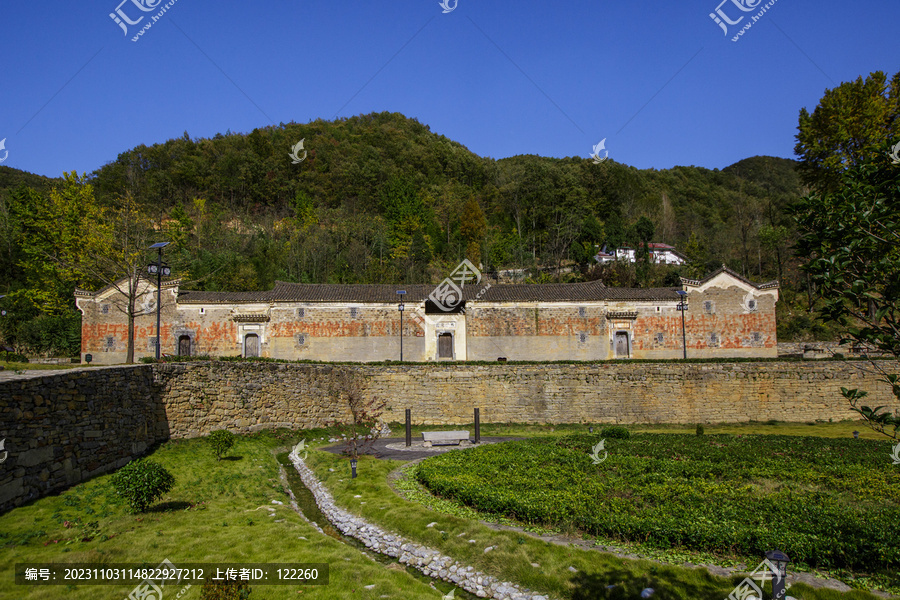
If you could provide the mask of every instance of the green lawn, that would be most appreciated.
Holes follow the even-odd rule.
[[[331,537],[320,534],[287,506],[273,450],[297,439],[277,439],[268,433],[249,437],[239,437],[227,460],[217,461],[203,439],[167,442],[152,454],[152,459],[164,465],[176,478],[175,488],[146,514],[130,515],[109,488],[109,476],[101,476],[56,496],[44,498],[0,516],[0,598],[5,600],[108,599],[123,600],[134,586],[57,586],[29,587],[13,585],[13,564],[30,562],[149,563],[155,565],[167,558],[178,567],[184,563],[328,563],[331,582],[326,586],[254,586],[251,599],[378,599],[384,594],[403,599],[441,598],[441,594],[402,570],[388,569]],[[200,586],[195,586],[180,599],[200,599]],[[81,541],[86,534],[95,536],[89,541]],[[271,505],[272,500],[283,501],[285,505]],[[275,509],[275,517],[268,516],[270,507]],[[94,521],[96,534],[89,532]]]
[[[167,558],[177,565],[188,563],[327,563],[331,570],[328,586],[254,586],[250,599],[280,598],[440,598],[447,586],[438,591],[395,565],[382,565],[358,550],[314,529],[289,508],[280,481],[276,453],[301,440],[333,435],[330,431],[319,430],[296,433],[279,432],[239,437],[227,460],[216,461],[204,439],[166,442],[151,455],[173,473],[177,485],[145,515],[130,515],[109,488],[109,476],[98,477],[56,496],[44,498],[0,516],[0,599],[124,599],[132,586],[23,587],[11,585],[13,564],[31,562],[158,563]],[[604,553],[550,544],[516,531],[496,531],[468,515],[444,514],[397,496],[387,482],[388,474],[404,463],[361,457],[358,479],[350,479],[347,459],[312,449],[308,462],[343,507],[405,537],[438,548],[455,559],[499,578],[561,598],[636,598],[645,586],[657,589],[654,599],[719,600],[725,598],[741,577],[726,580],[713,577],[706,572],[650,562],[625,560]],[[586,426],[557,427],[483,426],[483,436],[510,433],[532,436],[583,431]],[[870,600],[874,597],[864,592],[839,593],[794,586],[789,593],[803,600]],[[840,435],[831,424],[804,428],[804,432]],[[182,600],[200,599],[199,585],[181,595]],[[271,500],[285,501],[285,505],[271,505]],[[394,427],[395,435],[402,435],[402,428]],[[277,516],[267,516],[271,506]]]

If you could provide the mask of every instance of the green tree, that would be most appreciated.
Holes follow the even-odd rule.
[[[815,193],[804,198],[797,204],[794,214],[802,236],[797,244],[798,252],[806,261],[802,268],[809,274],[819,295],[822,316],[843,326],[848,341],[900,357],[900,314],[897,303],[900,297],[900,169],[888,159],[890,144],[862,152],[865,158],[842,173],[837,191]],[[857,405],[867,392],[843,389],[844,395],[850,401],[852,409],[862,415],[871,427],[886,434],[885,427],[894,427],[891,437],[896,438],[900,427],[900,411],[895,415],[882,411],[883,407],[871,408]],[[872,366],[890,386],[895,396],[900,400],[900,377],[885,370],[874,360]]]
[[[787,227],[780,225],[774,226],[765,224],[759,227],[758,233],[760,245],[774,253],[776,258],[777,274],[778,280],[781,281],[783,277],[783,266],[789,240],[790,233]]]
[[[224,455],[232,448],[235,442],[235,437],[232,432],[222,429],[224,430],[216,430],[209,435],[208,440],[211,447],[218,460],[221,460]]]
[[[481,261],[481,243],[487,231],[487,221],[479,203],[475,198],[470,198],[463,206],[460,229],[460,233],[467,242],[466,253],[466,257],[475,264],[478,265]]]
[[[12,209],[19,223],[17,244],[20,250],[19,266],[25,277],[25,286],[11,295],[29,305],[39,314],[60,315],[73,309],[73,290],[77,284],[90,285],[90,277],[79,267],[90,253],[84,243],[85,228],[100,220],[101,210],[94,198],[92,187],[85,176],[79,177],[75,171],[65,174],[61,183],[53,187],[46,196],[30,188],[20,187],[13,195]]]
[[[801,109],[795,152],[801,159],[800,171],[803,181],[809,186],[826,191],[835,191],[844,171],[868,158],[885,142],[900,136],[900,71],[888,82],[883,71],[872,72],[865,80],[860,76],[855,82],[846,82],[833,89],[827,90],[811,115],[806,108]]]
[[[30,192],[24,194],[18,209],[29,213],[22,216],[23,269],[29,274],[31,284],[20,292],[48,315],[59,315],[69,310],[76,286],[90,289],[111,286],[121,294],[111,304],[127,316],[128,328],[127,363],[134,362],[134,318],[155,310],[155,298],[147,298],[142,308],[137,301],[148,293],[145,276],[152,224],[130,193],[111,207],[101,207],[94,197],[93,187],[85,177],[73,172],[64,175],[63,182],[51,190],[45,203],[36,201],[41,198]]]

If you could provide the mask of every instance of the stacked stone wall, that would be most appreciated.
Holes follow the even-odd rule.
[[[153,369],[150,365],[70,371],[50,376],[24,377],[0,381],[0,439],[4,439],[4,450],[0,455],[0,511],[19,505],[124,465],[144,452],[156,442],[168,439],[169,432],[165,406],[160,401],[153,382]]]

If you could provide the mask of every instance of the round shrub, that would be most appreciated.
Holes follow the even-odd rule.
[[[220,460],[233,446],[235,442],[234,438],[235,438],[234,434],[226,430],[218,430],[213,432],[209,436],[209,442],[218,460]]]
[[[704,427],[701,423],[696,425],[695,433],[698,437],[704,435],[705,429],[704,431]]]
[[[620,426],[610,426],[601,430],[601,435],[603,438],[620,439],[627,439],[631,437],[631,432],[627,428]]]
[[[174,482],[174,477],[163,467],[157,463],[146,459],[140,459],[131,462],[113,475],[111,480],[116,493],[127,500],[133,511],[143,512],[156,500],[172,489]]]

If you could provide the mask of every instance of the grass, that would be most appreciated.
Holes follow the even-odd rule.
[[[473,519],[473,513],[443,513],[402,499],[394,494],[387,483],[388,474],[403,463],[362,457],[358,465],[359,477],[351,480],[346,459],[321,452],[311,452],[307,462],[331,491],[338,503],[352,512],[403,536],[438,549],[459,561],[507,581],[560,598],[579,600],[590,598],[635,598],[646,586],[658,590],[653,598],[695,600],[722,600],[742,578],[737,576],[729,580],[712,577],[705,569],[689,569],[642,560],[625,560],[610,554],[551,544],[516,531],[497,531]],[[855,591],[843,595],[830,590],[817,590],[798,584],[791,588],[791,594],[802,600],[824,600],[829,599],[858,600],[875,598],[867,592]],[[495,547],[488,554],[483,551],[489,546]],[[616,589],[608,590],[607,585],[616,585]]]
[[[439,599],[447,589],[436,590],[396,565],[381,564],[330,536],[321,534],[286,506],[288,499],[281,488],[275,454],[300,440],[334,436],[334,431],[315,430],[300,432],[240,436],[226,458],[217,462],[205,439],[166,442],[151,454],[177,478],[175,488],[145,515],[131,515],[109,487],[109,476],[98,477],[55,496],[43,498],[0,516],[0,599],[44,600],[62,598],[123,600],[132,586],[76,586],[28,587],[11,585],[13,564],[27,562],[89,562],[94,563],[145,562],[157,564],[167,557],[175,564],[207,562],[328,563],[331,569],[329,586],[254,586],[250,600],[291,598],[340,599],[346,598]],[[478,521],[476,513],[446,514],[400,498],[390,489],[387,474],[404,463],[361,457],[358,479],[351,479],[347,459],[312,449],[307,462],[325,482],[341,506],[401,535],[439,549],[461,562],[527,588],[545,591],[559,598],[635,598],[645,586],[657,589],[654,599],[723,600],[741,578],[719,579],[702,570],[617,558],[612,555],[548,543],[516,531],[496,531]],[[516,434],[524,437],[584,431],[586,425],[546,427],[507,425],[484,425],[482,435]],[[828,590],[816,590],[797,584],[789,593],[800,600],[871,600],[875,596],[859,591],[842,594]],[[811,435],[843,435],[833,425],[795,426]],[[199,600],[199,586],[192,587],[180,600]],[[395,436],[402,435],[402,427],[393,426]],[[275,508],[276,517],[267,517],[269,507]],[[768,425],[743,426],[749,430]],[[286,505],[271,505],[273,498]],[[496,548],[485,555],[488,545]]]
[[[23,363],[19,362],[9,362],[0,360],[0,366],[10,371],[25,370],[50,370],[71,369],[84,367],[88,365],[78,363],[54,364]]]
[[[607,439],[607,452],[599,465],[590,460],[591,447],[601,440],[599,433],[533,439],[445,454],[425,460],[418,469],[418,479],[433,491],[481,510],[507,515],[533,524],[565,527],[627,541],[642,541],[657,547],[715,551],[724,556],[760,556],[774,547],[785,551],[795,562],[818,568],[849,569],[859,572],[889,573],[900,566],[900,544],[891,533],[900,516],[900,472],[892,466],[888,441],[721,434],[698,437],[663,433],[636,434],[629,439]]]
[[[132,515],[110,489],[108,476],[101,476],[58,495],[38,500],[0,516],[0,586],[0,600],[100,599],[121,600],[133,589],[129,585],[13,586],[13,566],[17,563],[65,562],[158,564],[168,557],[177,567],[184,563],[328,563],[331,582],[325,586],[253,586],[252,600],[297,598],[374,600],[384,594],[401,599],[441,598],[441,594],[402,570],[386,569],[371,558],[314,529],[288,507],[273,450],[297,439],[279,439],[268,433],[239,438],[226,459],[218,462],[205,439],[166,442],[151,455],[174,475],[177,483],[171,492],[145,514]],[[199,584],[180,597],[184,600],[200,598]],[[272,500],[283,501],[285,505],[273,505]],[[268,508],[274,508],[275,516],[270,518]]]

